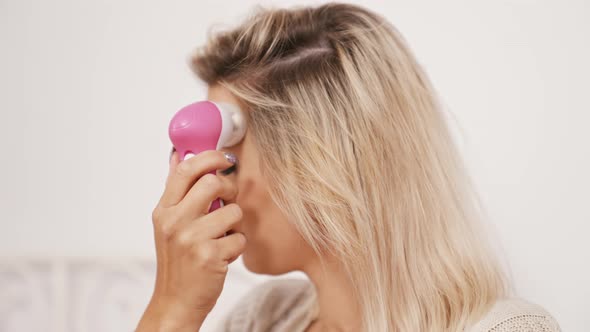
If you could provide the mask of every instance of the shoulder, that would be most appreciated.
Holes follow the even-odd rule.
[[[486,314],[473,326],[467,331],[472,332],[530,332],[561,332],[560,326],[554,317],[542,306],[519,297],[511,297],[498,300]]]
[[[309,280],[292,278],[284,279],[270,279],[255,286],[242,297],[230,311],[222,323],[220,331],[228,332],[237,331],[296,331],[311,321],[311,316],[315,307],[315,288]]]

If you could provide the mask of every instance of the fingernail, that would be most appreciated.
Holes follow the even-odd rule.
[[[235,165],[238,161],[236,155],[230,152],[224,152],[224,155],[227,160],[231,163]]]

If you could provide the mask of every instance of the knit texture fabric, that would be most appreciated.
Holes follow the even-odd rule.
[[[224,332],[304,332],[319,312],[315,288],[310,281],[303,279],[271,279],[256,286],[240,299],[218,327],[217,331]],[[552,315],[543,307],[518,297],[514,297],[497,301],[484,317],[477,323],[465,332],[561,332],[560,326]]]

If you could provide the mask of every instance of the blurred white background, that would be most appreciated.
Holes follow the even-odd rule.
[[[206,98],[206,89],[190,72],[186,60],[194,48],[204,43],[207,29],[214,24],[231,26],[246,16],[255,4],[282,6],[317,3],[309,1],[150,1],[0,0],[0,143],[2,147],[0,182],[0,331],[132,331],[148,301],[153,286],[155,254],[152,235],[151,212],[161,194],[167,172],[170,144],[166,129],[171,116],[183,105]],[[494,1],[355,1],[386,16],[400,30],[427,71],[456,122],[461,147],[494,223],[521,296],[550,310],[565,331],[590,331],[590,215],[588,204],[590,181],[590,130],[590,81],[590,5],[584,1],[536,1],[532,0]],[[201,331],[210,331],[236,300],[249,288],[268,277],[250,274],[238,261],[232,265],[223,294]]]

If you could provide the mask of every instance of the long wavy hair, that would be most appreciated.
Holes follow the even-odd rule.
[[[207,32],[208,42],[190,54],[191,70],[206,84],[222,84],[248,107],[247,121],[260,155],[262,172],[268,181],[272,198],[320,257],[327,251],[339,258],[355,287],[355,296],[362,309],[363,331],[460,331],[475,322],[499,299],[513,293],[512,282],[490,240],[486,214],[454,141],[444,112],[429,79],[397,29],[382,16],[357,5],[333,2],[320,5],[281,8],[258,5],[241,24],[230,29]]]

